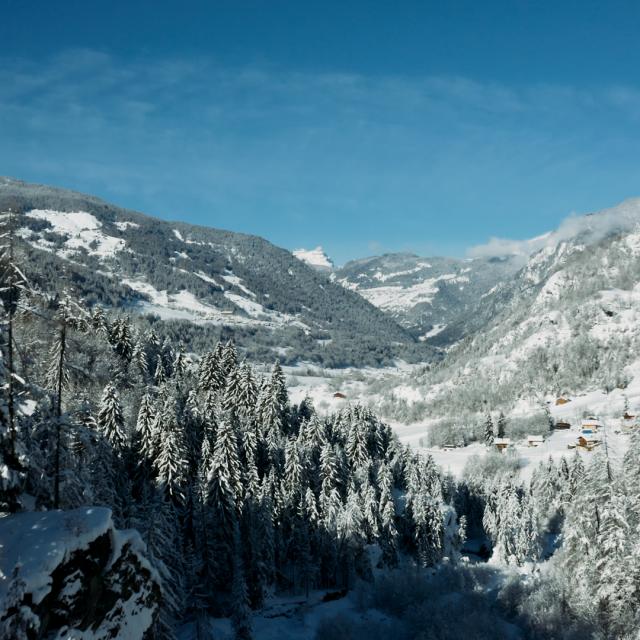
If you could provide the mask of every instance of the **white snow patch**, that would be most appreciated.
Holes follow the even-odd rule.
[[[255,298],[256,294],[248,289],[247,287],[242,284],[242,279],[232,274],[226,274],[221,277],[229,283],[238,288],[248,295]]]
[[[119,221],[114,223],[114,224],[119,230],[124,231],[125,231],[129,228],[139,228],[140,226],[139,224],[131,221]]]
[[[53,228],[53,232],[67,237],[65,244],[66,250],[62,253],[68,255],[82,249],[86,250],[89,254],[104,258],[113,257],[118,251],[125,249],[125,243],[123,239],[107,235],[102,232],[102,224],[96,217],[89,213],[80,211],[76,212],[63,212],[52,210],[45,210],[35,209],[25,213],[27,217],[48,221]],[[40,245],[36,243],[35,246],[42,248],[47,245]],[[29,239],[33,234],[29,234]]]

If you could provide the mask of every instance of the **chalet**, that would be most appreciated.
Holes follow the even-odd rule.
[[[622,418],[626,421],[631,421],[636,419],[636,416],[634,415],[630,415],[626,410]]]
[[[560,406],[568,403],[572,401],[571,400],[567,398],[563,397],[558,397],[555,402],[556,406]]]
[[[528,446],[531,447],[535,447],[539,446],[544,443],[544,436],[542,435],[528,435],[527,438]]]
[[[554,429],[559,430],[567,430],[571,428],[571,423],[565,420],[557,420],[554,425]]]
[[[507,438],[494,438],[493,444],[497,450],[501,452],[508,448],[512,445],[511,439]]]
[[[603,423],[595,417],[589,417],[581,421],[581,425],[582,431],[587,430],[595,432],[600,428],[604,427]]]
[[[583,436],[579,436],[576,447],[585,450],[590,451],[601,444],[600,440],[596,439],[591,439],[587,437]]]
[[[346,400],[347,398],[348,397],[344,394],[340,392],[337,392],[333,394],[333,398],[337,399]]]

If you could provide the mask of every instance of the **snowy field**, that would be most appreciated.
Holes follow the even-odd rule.
[[[555,405],[555,398],[547,398],[547,405],[554,420],[565,420],[573,426],[570,430],[559,430],[546,435],[545,442],[536,447],[530,447],[526,440],[515,441],[512,448],[520,459],[522,479],[527,481],[537,465],[550,457],[557,461],[562,457],[571,457],[576,450],[568,447],[575,444],[580,434],[581,419],[587,414],[595,415],[603,420],[605,427],[599,434],[614,464],[620,463],[628,444],[629,435],[622,432],[622,416],[626,404],[632,414],[640,414],[640,363],[628,368],[633,377],[626,390],[615,389],[609,394],[599,390],[568,397],[567,404]],[[367,403],[379,400],[379,395],[370,393],[370,384],[377,382],[387,382],[397,396],[412,402],[428,398],[434,390],[419,390],[407,385],[398,385],[398,381],[405,379],[407,374],[421,366],[399,362],[396,367],[352,369],[322,369],[308,363],[284,368],[287,375],[291,402],[298,403],[308,396],[321,415],[338,411],[350,403]],[[477,442],[465,447],[450,449],[423,446],[436,419],[426,419],[417,423],[407,424],[391,420],[386,420],[397,434],[401,442],[431,456],[442,469],[460,479],[466,463],[471,456],[484,454],[487,450],[485,445]],[[537,404],[523,400],[516,405],[511,416],[520,418],[535,414],[540,409]],[[578,450],[586,463],[594,452]],[[347,398],[335,397],[336,392]]]

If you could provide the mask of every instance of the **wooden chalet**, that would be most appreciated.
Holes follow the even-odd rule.
[[[587,430],[595,432],[599,429],[604,427],[603,423],[595,417],[589,417],[581,421],[581,427],[583,431]]]
[[[584,436],[579,436],[577,441],[576,447],[587,451],[590,451],[601,444],[600,440],[589,439]]]
[[[337,399],[346,400],[347,398],[348,397],[344,394],[340,392],[337,392],[333,394],[333,398]]]
[[[512,442],[510,438],[494,438],[493,445],[498,451],[502,452],[511,446]]]
[[[527,442],[529,447],[536,447],[542,445],[544,442],[544,436],[542,435],[528,435],[527,438]]]
[[[571,427],[571,423],[565,420],[559,420],[554,423],[554,429],[559,430],[569,430]]]
[[[556,406],[560,406],[568,403],[572,401],[571,400],[567,398],[564,397],[560,397],[556,399],[555,404]]]

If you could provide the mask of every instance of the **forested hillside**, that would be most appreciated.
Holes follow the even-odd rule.
[[[336,281],[349,289],[357,292],[409,330],[422,341],[444,347],[452,344],[482,328],[490,320],[483,301],[501,284],[508,281],[523,265],[521,256],[512,256],[466,259],[435,257],[421,257],[411,254],[390,254],[351,261],[335,272]]]
[[[608,392],[635,387],[640,380],[637,354],[640,347],[640,333],[637,322],[640,312],[640,205],[637,200],[624,203],[616,208],[575,220],[577,231],[554,242],[532,255],[522,270],[508,282],[503,282],[482,301],[485,312],[492,317],[485,328],[470,335],[450,350],[442,362],[426,367],[421,374],[405,380],[399,388],[414,388],[416,404],[411,415],[414,419],[426,416],[446,418],[449,429],[455,421],[458,435],[466,431],[465,439],[481,436],[487,411],[511,413],[518,417],[537,415],[541,424],[545,421],[543,410],[545,403],[561,396],[572,397],[597,390]],[[408,408],[401,400],[396,408],[399,415]]]
[[[371,580],[373,566],[395,567],[400,553],[412,556],[422,566],[433,566],[444,556],[454,556],[460,544],[454,512],[433,462],[402,449],[390,429],[361,406],[321,419],[307,401],[291,407],[283,374],[277,362],[268,376],[257,375],[250,365],[239,359],[234,343],[218,344],[196,361],[186,356],[183,346],[152,330],[144,333],[128,318],[107,315],[100,306],[89,310],[66,292],[53,297],[31,285],[28,268],[9,228],[4,265],[4,343],[0,497],[3,511],[14,512],[26,509],[74,509],[89,504],[109,507],[116,527],[139,530],[147,553],[162,582],[162,598],[149,637],[171,639],[178,624],[188,620],[204,625],[208,616],[232,616],[236,637],[250,638],[251,609],[259,609],[272,590],[306,594],[313,589],[350,589],[356,579]],[[52,632],[54,623],[29,604],[28,589],[17,564],[8,592],[17,593],[1,617],[7,630],[22,628],[29,638]],[[377,545],[380,554],[374,561],[368,547]]]
[[[50,294],[62,291],[63,281],[73,286],[74,294],[90,307],[100,306],[122,312],[147,316],[149,323],[160,321],[192,351],[202,352],[212,340],[233,338],[255,361],[270,360],[276,355],[285,361],[310,360],[329,366],[389,364],[397,357],[413,360],[431,359],[435,352],[361,297],[332,282],[287,251],[257,237],[180,223],[170,223],[114,206],[93,197],[69,191],[0,178],[0,210],[13,210],[16,215],[16,240],[28,253],[32,281]]]
[[[43,513],[36,527],[46,544],[69,546],[73,560],[42,563],[40,545],[30,545],[3,561],[1,624],[4,638],[25,640],[71,633],[82,637],[213,638],[216,620],[230,620],[231,637],[247,640],[273,597],[297,596],[301,602],[320,590],[326,603],[355,597],[359,611],[321,619],[314,633],[320,640],[342,636],[361,638],[394,636],[406,640],[422,634],[439,639],[512,635],[517,638],[633,638],[638,625],[640,568],[638,504],[640,437],[635,435],[622,466],[614,468],[603,449],[586,467],[580,457],[541,465],[529,483],[521,482],[517,457],[495,453],[471,459],[461,479],[441,474],[431,458],[401,446],[391,430],[364,407],[353,405],[334,415],[319,416],[308,401],[292,406],[279,363],[264,377],[240,359],[234,343],[217,343],[199,359],[188,357],[179,343],[125,318],[85,307],[68,293],[53,297],[31,285],[28,266],[9,229],[3,263],[3,324],[0,499],[5,513],[0,531],[12,531],[9,549],[16,550],[22,525],[33,528],[29,514]],[[78,569],[95,558],[102,579],[92,583]],[[119,562],[103,565],[105,533]],[[77,609],[100,593],[107,596],[99,608]],[[452,619],[448,613],[451,601],[461,602],[462,614]],[[140,535],[118,533],[112,527],[136,529]],[[38,588],[53,584],[45,601]],[[151,581],[135,581],[141,570]],[[283,625],[294,625],[285,611]]]

